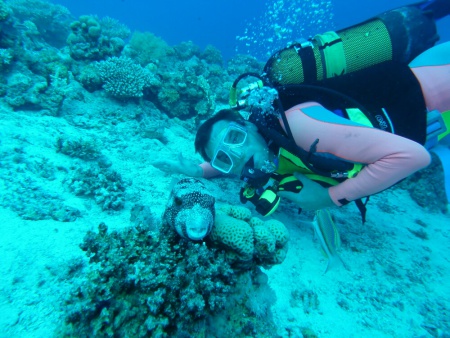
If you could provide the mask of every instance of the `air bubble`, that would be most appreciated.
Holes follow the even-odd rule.
[[[253,18],[246,23],[246,27],[243,34],[245,39],[241,36],[236,38],[237,44],[236,49],[239,54],[249,54],[263,61],[267,60],[274,52],[285,47],[294,41],[301,41],[320,33],[334,29],[333,18],[333,10],[332,1],[326,0],[282,0],[274,2],[271,0],[266,0],[264,14],[257,18]]]

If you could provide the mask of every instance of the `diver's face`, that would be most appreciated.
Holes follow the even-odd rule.
[[[243,128],[247,134],[245,141],[240,147],[233,148],[231,156],[233,164],[228,174],[240,176],[246,163],[253,157],[254,162],[254,166],[256,169],[260,169],[270,157],[268,147],[266,142],[258,132],[257,127],[253,124],[249,122],[245,122],[245,126]],[[210,139],[205,149],[208,156],[213,160],[217,150],[221,148],[223,139],[229,128],[231,121],[218,121],[213,125]]]

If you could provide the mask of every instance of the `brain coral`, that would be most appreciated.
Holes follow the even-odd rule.
[[[269,267],[273,265],[282,263],[286,255],[289,236],[287,229],[282,222],[274,220],[269,220],[265,222],[258,218],[251,216],[251,211],[243,206],[236,206],[224,205],[217,213],[214,227],[209,238],[215,246],[225,248],[227,260],[236,267],[247,269],[255,265],[260,265],[264,267]]]
[[[254,236],[255,240],[255,255],[260,258],[269,257],[273,255],[275,251],[276,245],[276,240],[274,235],[270,231],[268,227],[264,224],[262,225],[257,225],[253,227]]]
[[[283,223],[274,219],[271,219],[267,221],[266,220],[265,224],[268,228],[275,238],[276,242],[276,246],[280,248],[282,247],[288,242],[289,238],[289,234],[286,227],[285,227]]]
[[[253,256],[254,249],[253,238],[253,232],[249,224],[242,220],[234,218],[228,215],[219,212],[216,216],[215,225],[210,237],[214,243],[219,244],[229,249],[233,252],[238,255],[239,259],[244,262],[251,261]]]

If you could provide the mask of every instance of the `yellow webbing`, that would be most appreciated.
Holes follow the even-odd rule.
[[[446,131],[438,135],[438,141],[439,141],[445,137],[450,134],[450,110],[441,113],[442,120],[443,120],[445,125]]]
[[[345,54],[343,46],[341,39],[337,33],[333,31],[330,31],[323,34],[317,34],[314,38],[318,43],[320,47],[323,47],[322,51],[326,73],[326,77],[330,78],[341,75],[346,73],[346,61]]]
[[[312,172],[306,166],[301,160],[301,159],[283,148],[280,148],[279,155],[279,167],[276,172],[281,175],[290,174],[297,172],[301,173],[313,180],[319,181],[327,183],[331,185],[335,185],[339,182],[333,178],[321,176]],[[361,164],[355,163],[352,169],[348,171],[348,178],[354,177],[361,171],[364,166]]]

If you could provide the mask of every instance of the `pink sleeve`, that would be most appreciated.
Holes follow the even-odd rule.
[[[203,172],[203,178],[210,178],[218,176],[222,174],[221,172],[215,169],[211,166],[209,162],[204,162],[199,165],[202,168]]]
[[[305,150],[309,150],[312,144],[318,139],[317,152],[330,155],[356,163],[367,164],[356,177],[348,179],[337,185],[329,188],[330,197],[336,205],[342,205],[341,201],[350,201],[377,193],[391,186],[400,180],[425,167],[430,163],[430,155],[424,147],[413,141],[381,130],[360,125],[338,116],[327,110],[319,104],[310,102],[293,107],[286,113],[292,133],[297,144]]]

